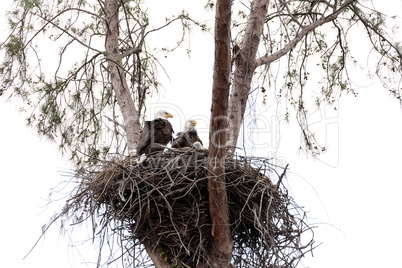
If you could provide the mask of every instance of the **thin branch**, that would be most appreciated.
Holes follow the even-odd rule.
[[[142,50],[141,47],[136,47],[138,48],[133,48],[126,50],[122,53],[121,53],[120,57],[121,59],[132,55],[133,54],[139,53],[143,51]]]
[[[256,60],[254,65],[254,69],[261,65],[268,64],[278,59],[286,54],[293,48],[297,45],[299,41],[303,39],[308,33],[320,26],[328,22],[335,20],[341,12],[353,3],[358,0],[350,0],[344,3],[338,10],[327,16],[323,17],[316,21],[306,26],[301,28],[302,30],[287,44],[281,49],[272,54],[263,56]]]
[[[51,24],[67,34],[80,43],[90,49],[101,53],[101,51],[99,51],[93,48],[88,46],[69,33],[64,29],[63,29],[54,23],[53,21],[57,19],[58,17],[67,12],[73,10],[84,12],[91,15],[101,19],[97,14],[91,12],[76,8],[71,8],[63,10],[50,19],[45,18],[39,14],[32,14],[37,16],[46,22],[40,29],[36,31],[36,33],[32,36],[30,40],[26,42],[26,44],[24,48],[25,49],[32,40],[40,33],[50,24]]]
[[[276,185],[276,189],[278,190],[283,179],[286,173],[287,169],[289,165],[290,164],[287,164],[284,169],[281,175],[280,176],[278,181]]]
[[[367,23],[366,19],[362,17],[360,10],[356,9],[358,8],[353,8],[352,10],[354,13],[359,19],[362,22],[366,29],[368,34],[370,37],[371,39],[371,35],[369,31],[370,30],[372,31],[379,36],[382,41],[386,43],[392,48],[396,51],[399,57],[402,58],[402,53],[393,43],[389,41],[387,37],[382,34],[379,30],[374,27],[369,23]],[[377,47],[375,46],[374,46],[375,48]]]
[[[125,126],[124,125],[109,117],[105,115],[103,116],[108,119],[108,121],[112,122],[117,125],[118,125],[124,129],[125,129]]]
[[[72,38],[80,44],[85,47],[91,50],[95,51],[99,53],[103,53],[103,52],[94,48],[90,46],[89,46],[77,38],[66,30],[59,26],[55,23],[53,21],[57,16],[61,15],[61,13],[59,14],[51,19],[52,20],[48,20],[42,16],[38,14],[36,15],[45,21],[47,21],[47,23],[41,28],[43,29],[49,24],[53,25],[55,27],[63,32]],[[35,33],[35,37],[40,32],[42,31],[38,31],[36,35]],[[31,38],[31,39],[32,40],[34,37]]]

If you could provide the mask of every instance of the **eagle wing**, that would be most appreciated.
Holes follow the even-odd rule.
[[[179,132],[177,138],[174,139],[172,143],[172,148],[191,147],[192,147],[194,143],[198,141],[199,142],[203,145],[202,141],[200,139],[196,130],[188,130],[185,132]]]
[[[195,130],[189,130],[187,135],[187,140],[192,143],[191,144],[192,147],[194,143],[198,141],[199,142],[200,142],[202,146],[203,144],[201,140],[198,135],[198,132]]]
[[[146,121],[143,129],[141,133],[141,137],[138,146],[138,154],[140,155],[145,153],[149,153],[157,151],[163,151],[165,148],[154,144],[159,144],[166,145],[173,140],[172,133],[174,133],[172,126],[168,120],[164,119],[156,119],[151,121]]]
[[[143,128],[141,132],[141,135],[140,140],[138,144],[138,155],[141,155],[148,152],[151,145],[151,136],[153,131],[151,131],[151,121],[145,121],[144,127]]]
[[[154,143],[158,143],[163,145],[167,145],[168,143],[172,141],[174,132],[171,124],[168,120],[164,119],[158,119],[154,120],[154,126],[153,141]]]
[[[173,139],[171,147],[174,148],[179,148],[184,146],[182,146],[183,138],[184,133],[183,132],[179,132],[177,135],[177,137]]]

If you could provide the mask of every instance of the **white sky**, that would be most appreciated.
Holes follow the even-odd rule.
[[[401,176],[402,142],[402,112],[398,102],[391,97],[387,91],[376,84],[363,83],[357,98],[344,95],[339,102],[338,114],[326,108],[314,114],[314,126],[326,142],[329,152],[319,160],[306,157],[297,153],[300,134],[295,127],[281,123],[279,148],[274,150],[278,158],[290,165],[290,173],[285,183],[298,203],[308,211],[309,222],[318,224],[315,240],[323,244],[314,251],[314,257],[309,256],[304,259],[301,266],[314,268],[363,267],[396,267],[400,263],[399,254],[402,249],[401,211],[402,197],[400,190],[402,186]],[[17,112],[18,104],[1,100],[0,105],[0,164],[4,186],[0,188],[0,203],[3,217],[1,223],[3,252],[2,267],[95,267],[96,253],[90,241],[78,248],[80,241],[88,239],[81,231],[72,239],[69,234],[60,235],[55,225],[27,258],[22,260],[41,233],[41,228],[64,203],[57,201],[45,208],[51,188],[66,180],[60,174],[68,165],[57,152],[56,145],[38,137],[34,131],[25,127],[23,114]],[[209,118],[213,47],[202,42],[202,37],[191,42],[192,56],[190,60],[178,52],[166,68],[169,72],[171,81],[165,83],[165,91],[155,103],[168,103],[178,116],[172,122],[177,132],[184,117]],[[401,1],[392,1],[392,9],[402,11]],[[178,105],[176,97],[181,93],[180,111],[175,109]],[[188,105],[181,105],[186,100],[192,100]],[[164,10],[163,6],[158,5],[159,10]],[[274,151],[265,151],[268,155]]]

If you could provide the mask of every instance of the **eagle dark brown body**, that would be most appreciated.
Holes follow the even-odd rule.
[[[196,141],[200,142],[202,146],[203,145],[202,141],[200,139],[196,130],[194,129],[190,129],[184,132],[180,132],[178,133],[178,137],[173,140],[172,144],[172,148],[192,147]]]
[[[138,155],[147,154],[159,151],[163,151],[164,147],[159,146],[156,144],[166,145],[171,142],[173,138],[172,134],[174,133],[171,123],[165,119],[160,118],[150,121],[146,121],[142,131],[140,140],[138,146]]]

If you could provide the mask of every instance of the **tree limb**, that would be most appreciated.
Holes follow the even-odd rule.
[[[125,72],[121,66],[121,54],[119,48],[119,20],[118,13],[119,7],[118,0],[105,0],[106,30],[106,39],[105,44],[107,53],[110,72],[110,78],[113,89],[116,95],[116,98],[122,114],[125,126],[125,130],[127,135],[127,146],[129,151],[136,150],[140,135],[140,127],[139,118],[134,101],[127,83]]]
[[[112,122],[121,127],[124,129],[125,129],[125,126],[124,125],[109,117],[105,115],[103,116],[108,119],[108,121]]]
[[[122,59],[126,57],[131,56],[133,54],[139,53],[142,52],[142,49],[139,47],[135,48],[131,48],[122,52],[120,56],[121,60]]]
[[[101,51],[96,49],[90,46],[89,46],[77,38],[65,29],[64,29],[53,22],[57,17],[58,16],[62,14],[61,12],[60,14],[59,14],[51,19],[52,20],[48,20],[42,16],[38,14],[36,15],[45,21],[48,22],[41,28],[43,29],[49,24],[53,25],[55,27],[66,34],[72,38],[80,44],[85,47],[96,52],[101,53],[103,52]],[[38,34],[41,32],[39,31],[38,30],[36,35],[35,33],[35,36],[31,38],[31,40]],[[26,43],[29,44],[29,42]]]
[[[293,48],[297,45],[299,41],[305,37],[308,33],[320,26],[328,22],[335,20],[341,12],[353,3],[358,0],[350,0],[345,2],[341,7],[329,15],[328,16],[324,16],[318,20],[304,27],[301,27],[301,31],[287,44],[281,49],[272,54],[263,56],[255,60],[254,69],[262,65],[268,64],[278,59],[286,54]]]
[[[239,135],[240,127],[246,107],[248,94],[250,90],[250,86],[253,75],[254,68],[254,63],[263,30],[265,20],[268,10],[269,0],[254,0],[251,5],[251,8],[246,28],[242,45],[240,50],[236,52],[236,57],[235,61],[236,67],[234,74],[234,82],[230,96],[228,109],[229,125],[229,130],[227,134],[227,144],[230,154],[235,152],[237,140]]]

